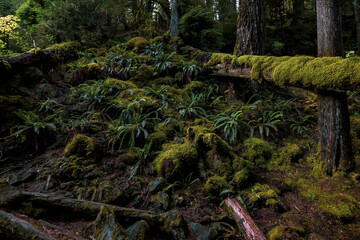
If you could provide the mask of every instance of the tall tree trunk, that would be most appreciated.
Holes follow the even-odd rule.
[[[178,35],[179,29],[179,16],[177,0],[171,0],[171,14],[170,31],[170,37],[174,37],[174,36]]]
[[[350,124],[346,92],[323,91],[319,93],[319,114],[318,118],[319,124],[321,151],[321,158],[329,175],[333,174],[338,170],[349,171],[353,166],[353,160],[350,133]],[[343,46],[341,20],[340,0],[317,0],[316,6],[317,8],[317,31],[318,57],[344,56]]]
[[[354,9],[356,25],[357,39],[357,47],[358,45],[357,53],[360,57],[360,0],[354,0],[353,5],[354,3]]]
[[[234,54],[238,56],[241,55],[262,55],[263,53],[264,42],[265,22],[265,7],[264,0],[240,0],[238,23],[237,21],[237,34],[236,45],[234,50]]]

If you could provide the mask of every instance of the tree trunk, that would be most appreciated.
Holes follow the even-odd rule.
[[[316,6],[317,10],[317,37],[318,57],[330,56],[328,57],[337,56],[344,56],[343,44],[342,33],[341,14],[340,7],[340,0],[317,0]]]
[[[265,7],[264,0],[240,0],[238,23],[237,21],[237,36],[236,43],[234,51],[234,55],[262,55],[263,53],[264,40],[265,24]]]
[[[354,0],[354,9],[356,25],[357,41],[357,47],[358,45],[357,52],[357,53],[360,57],[360,0]]]
[[[178,35],[179,29],[179,18],[178,7],[177,0],[171,0],[171,15],[170,32],[170,37],[173,37]]]
[[[321,149],[321,158],[329,175],[333,174],[338,170],[349,171],[353,166],[352,149],[351,145],[350,130],[350,123],[348,109],[346,92],[341,92],[325,91],[319,93],[319,117],[318,115]],[[343,46],[341,20],[340,0],[317,0],[317,32],[318,56],[323,57],[344,56]]]
[[[353,165],[352,160],[352,153],[350,131],[349,133],[350,126],[350,122],[348,110],[347,97],[346,92],[335,92],[327,91],[319,93],[319,124],[321,148],[321,159],[324,161],[326,170],[330,174],[334,173],[337,170],[341,170],[346,171],[351,169]]]

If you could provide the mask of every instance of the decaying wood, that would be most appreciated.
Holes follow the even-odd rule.
[[[6,237],[6,239],[13,239],[26,240],[30,239],[47,240],[55,240],[55,238],[41,231],[34,226],[30,223],[11,214],[4,211],[0,210],[0,236],[2,237]]]
[[[30,202],[34,208],[41,208],[51,210],[61,211],[63,213],[70,213],[74,215],[82,216],[86,216],[95,218],[103,205],[110,208],[115,212],[116,216],[123,218],[127,218],[135,220],[147,220],[152,221],[157,219],[157,215],[150,211],[121,207],[113,205],[90,201],[85,200],[81,200],[58,196],[51,196],[46,194],[31,192],[26,192],[16,191],[16,192],[7,194],[8,197],[0,199],[0,207],[10,207],[14,205],[15,202],[17,204],[25,202]]]
[[[226,206],[231,215],[233,216],[237,223],[237,224],[241,231],[243,231],[248,240],[266,240],[265,236],[263,234],[249,214],[239,201],[235,198],[229,199],[231,198],[227,198],[225,201]]]

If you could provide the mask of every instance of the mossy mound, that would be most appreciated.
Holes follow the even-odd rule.
[[[88,80],[94,80],[101,79],[105,77],[104,71],[101,69],[101,65],[97,63],[90,63],[82,67],[74,70],[71,74],[69,79],[69,83],[73,86],[76,86]]]
[[[160,218],[160,222],[161,226],[160,227],[161,231],[168,235],[171,239],[178,240],[183,239],[187,239],[188,234],[189,236],[188,228],[187,224],[183,216],[180,212],[176,210],[172,210],[161,215]]]
[[[272,229],[268,232],[267,237],[269,240],[273,240],[290,239],[303,239],[304,235],[305,237],[306,232],[304,228],[296,226],[279,226]]]
[[[82,134],[77,134],[66,147],[64,151],[64,156],[68,157],[72,155],[75,155],[79,157],[90,158],[94,157],[95,155],[95,142],[93,138],[86,136]]]
[[[142,48],[146,46],[147,45],[149,45],[149,41],[142,37],[136,37],[134,38],[133,38],[126,43],[126,47],[135,50],[133,51],[137,51]]]
[[[105,203],[114,203],[118,201],[119,201],[120,197],[121,197],[122,193],[112,182],[108,181],[103,181],[96,187],[91,188],[87,191],[86,196],[89,196],[91,201],[93,201]]]
[[[245,155],[245,159],[249,160],[257,165],[261,165],[265,163],[269,160],[270,160],[272,156],[273,150],[272,146],[267,142],[261,139],[255,138],[248,138],[244,143],[244,144],[246,148]]]
[[[231,188],[225,177],[217,176],[213,176],[209,178],[208,179],[204,187],[204,192],[211,195],[215,196],[219,196],[219,195],[223,190]]]
[[[87,174],[95,170],[96,165],[95,165],[93,160],[77,157],[76,155],[72,155],[56,163],[54,168],[50,170],[54,173],[53,174],[54,178],[59,180],[63,182],[65,182],[73,180],[82,180],[86,174]]]
[[[196,149],[192,145],[189,141],[186,141],[182,144],[171,144],[163,147],[163,151],[157,156],[153,162],[155,169],[159,175],[163,177],[167,180],[171,182],[181,178],[181,177],[185,176],[191,172],[196,171],[196,167],[198,163],[198,153]]]
[[[280,197],[277,195],[280,193],[279,190],[275,189],[271,189],[268,185],[262,185],[258,183],[252,188],[252,192],[249,197],[249,201],[254,204],[259,208],[266,207],[277,209],[282,206],[282,202],[280,201]]]

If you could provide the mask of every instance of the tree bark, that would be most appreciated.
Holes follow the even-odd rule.
[[[316,4],[317,12],[317,38],[318,56],[321,57],[327,56],[331,57],[335,56],[339,56],[343,57],[344,55],[342,33],[341,15],[340,6],[340,0],[317,0]]]
[[[231,215],[233,216],[237,224],[241,231],[243,231],[245,235],[248,240],[266,240],[265,236],[263,234],[249,214],[239,201],[235,198],[232,199],[228,198],[225,201],[226,206]]]
[[[353,167],[353,161],[350,131],[350,123],[348,109],[346,92],[323,91],[319,93],[319,114],[318,118],[319,124],[321,151],[321,158],[329,175],[334,174],[337,170],[348,171]],[[317,34],[318,56],[323,57],[344,56],[342,34],[340,0],[317,0],[316,4],[317,10]]]
[[[178,35],[179,29],[179,18],[178,5],[177,0],[171,0],[171,15],[170,32],[170,37],[173,37]]]
[[[359,57],[360,55],[360,0],[354,0],[353,5],[354,3],[354,9],[356,25],[357,41],[357,53]]]
[[[237,35],[236,44],[234,50],[234,55],[262,55],[263,53],[264,42],[265,24],[265,7],[264,0],[243,0],[240,1],[238,21],[237,24]]]

